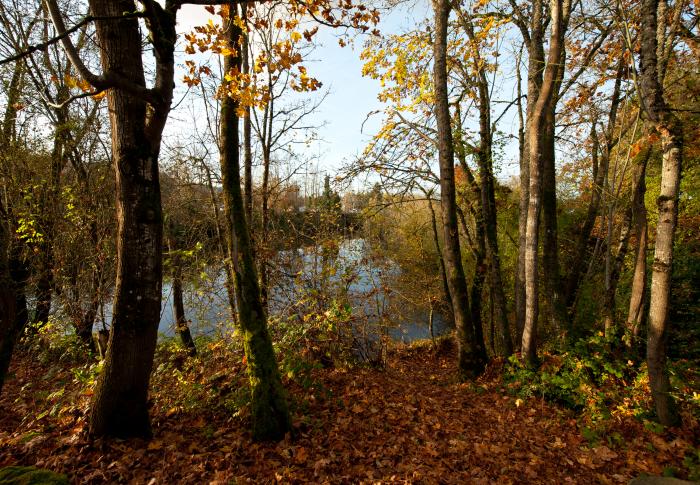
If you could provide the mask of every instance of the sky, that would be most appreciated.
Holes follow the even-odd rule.
[[[366,37],[358,36],[347,47],[341,47],[338,42],[339,32],[331,28],[322,26],[315,38],[316,47],[310,55],[311,61],[305,63],[310,75],[323,82],[323,90],[306,95],[310,103],[329,89],[328,94],[318,110],[311,117],[307,123],[321,127],[317,130],[319,140],[305,148],[305,156],[317,156],[318,171],[333,177],[344,164],[352,160],[361,153],[373,135],[379,130],[383,117],[382,112],[368,117],[369,113],[383,110],[386,106],[377,99],[380,88],[379,81],[361,76],[362,64],[360,54]],[[419,0],[411,5],[392,9],[390,13],[382,15],[378,29],[384,33],[397,33],[407,30],[432,14],[427,1]],[[178,14],[178,29],[180,33],[190,32],[194,26],[205,24],[211,15],[199,6],[185,5]],[[499,178],[504,179],[516,174],[518,170],[515,155],[518,146],[511,140],[505,150],[505,160],[500,165]],[[497,75],[496,89],[509,99],[513,99],[514,83],[514,73],[502,72]],[[501,129],[511,133],[517,133],[515,112],[513,108],[502,120]],[[173,122],[169,124],[169,132],[174,133],[187,128],[190,122],[186,117],[180,120],[176,110]],[[185,91],[181,84],[182,74],[176,74],[176,83],[180,84],[178,91]],[[495,103],[494,118],[500,114],[500,107]],[[178,62],[183,63],[187,56],[179,55]],[[361,181],[357,181],[352,187],[359,190]],[[506,71],[513,70],[504,65]]]
[[[377,99],[380,89],[379,82],[362,76],[362,63],[360,56],[365,37],[359,35],[347,47],[341,47],[338,42],[339,32],[331,28],[322,26],[315,38],[316,47],[310,55],[310,62],[305,63],[311,75],[323,83],[323,88],[315,93],[305,95],[311,104],[328,90],[327,96],[316,112],[311,115],[309,124],[319,126],[317,130],[319,140],[307,148],[308,154],[318,156],[319,170],[333,176],[345,162],[351,160],[362,152],[367,143],[378,130],[382,119],[381,113],[367,118],[368,113],[382,110],[386,107]],[[426,9],[415,8],[408,12],[404,9],[397,9],[381,18],[378,29],[388,32],[398,32],[428,14]],[[190,32],[195,26],[205,24],[211,16],[202,6],[184,5],[178,15],[178,33]],[[187,126],[187,120],[176,112],[168,129],[173,135]],[[179,55],[178,62],[183,63],[187,56]],[[176,77],[176,83],[180,83],[182,76],[180,72]],[[178,91],[183,92],[183,87],[178,85]]]

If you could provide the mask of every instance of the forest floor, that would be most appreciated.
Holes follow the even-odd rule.
[[[211,396],[226,396],[235,381],[226,376],[243,378],[242,363],[233,365],[221,356],[209,360],[206,373],[200,368],[189,375],[160,365],[154,373],[152,399],[153,441],[87,441],[84,430],[89,393],[75,368],[40,363],[25,353],[17,356],[11,370],[14,374],[0,400],[0,466],[31,465],[64,473],[75,483],[203,484],[208,483],[554,483],[624,483],[641,474],[657,475],[670,468],[683,469],[683,455],[700,435],[697,425],[656,435],[634,419],[612,424],[623,440],[588,442],[582,437],[576,414],[538,399],[519,400],[507,393],[494,367],[477,383],[457,383],[454,360],[450,349],[436,353],[425,347],[391,352],[385,369],[316,369],[305,387],[286,379],[294,409],[294,435],[277,444],[252,444],[246,425],[245,408],[237,415],[211,404],[194,404],[181,395],[184,376],[191,375],[199,385],[189,387],[193,401],[204,389]]]

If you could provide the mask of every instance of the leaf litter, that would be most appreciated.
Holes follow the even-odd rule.
[[[154,374],[151,397],[153,440],[88,440],[85,430],[90,393],[70,379],[70,370],[33,362],[28,354],[18,354],[12,368],[15,378],[8,381],[0,401],[0,466],[31,465],[67,474],[74,483],[364,483],[478,483],[582,483],[624,483],[641,474],[660,474],[670,468],[681,469],[685,451],[698,440],[698,423],[660,435],[653,433],[633,418],[613,424],[624,438],[622,444],[590,443],[583,438],[574,413],[539,399],[518,399],[506,393],[495,369],[475,383],[458,383],[452,352],[434,353],[424,348],[391,351],[385,369],[355,368],[318,369],[313,371],[314,387],[305,388],[288,379],[286,383],[294,411],[294,432],[278,443],[253,443],[248,432],[246,411],[234,413],[213,405],[188,407],[176,404],[177,372]],[[242,359],[221,354],[191,375],[216,388],[214,395],[229,393],[245,384]],[[45,393],[63,388],[64,392],[50,400]]]

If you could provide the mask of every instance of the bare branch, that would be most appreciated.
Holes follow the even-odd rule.
[[[105,91],[107,89],[101,89],[89,92],[85,92],[75,95],[71,96],[62,102],[60,103],[53,103],[45,100],[47,105],[53,108],[57,109],[61,109],[68,105],[76,100],[98,95]]]

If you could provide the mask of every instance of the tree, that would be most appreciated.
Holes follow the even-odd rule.
[[[640,98],[645,113],[653,127],[661,135],[662,159],[660,196],[657,200],[658,218],[652,272],[647,344],[647,362],[650,384],[657,417],[663,425],[675,425],[680,421],[670,390],[670,383],[666,362],[666,341],[669,324],[668,320],[673,259],[673,242],[678,214],[678,200],[683,154],[683,126],[664,100],[664,91],[658,63],[664,61],[656,55],[659,44],[657,36],[659,0],[643,0],[641,5],[640,83]]]
[[[551,111],[555,94],[554,89],[558,80],[557,75],[559,71],[558,64],[562,56],[563,42],[563,20],[564,12],[562,0],[554,0],[551,4],[551,30],[549,51],[542,83],[536,98],[528,123],[527,134],[529,169],[527,220],[525,247],[525,316],[522,339],[522,353],[529,365],[535,365],[537,361],[537,321],[539,312],[538,275],[538,263],[539,222],[542,199],[542,180],[546,147],[543,135],[546,129],[547,113]]]
[[[443,252],[457,332],[458,348],[458,365],[460,374],[464,377],[471,378],[480,374],[484,369],[483,353],[479,351],[470,311],[469,298],[460,249],[455,192],[454,157],[453,138],[447,88],[447,31],[449,15],[451,9],[448,0],[434,0],[433,5],[435,24],[433,78],[435,94],[435,113],[437,125],[437,144],[440,173],[441,200],[443,229]]]
[[[0,197],[0,393],[1,393],[16,342],[27,322],[26,297],[24,291],[26,277],[25,264],[18,258],[17,242],[13,236],[14,230],[10,223],[11,217],[9,213],[9,209]],[[19,97],[19,85],[23,67],[16,65],[13,70],[12,79],[9,87],[6,111],[4,115],[2,130],[0,134],[0,161],[6,164],[5,157],[11,153],[15,139],[15,119]]]
[[[10,270],[10,251],[11,239],[4,206],[0,198],[0,394],[1,394],[6,374],[8,370],[13,349],[19,333],[22,329],[17,323],[16,294],[15,285]]]
[[[493,169],[493,138],[491,116],[490,88],[486,75],[486,64],[482,58],[480,50],[480,39],[485,38],[488,33],[488,29],[482,30],[477,38],[471,17],[468,12],[458,11],[459,18],[469,38],[471,46],[471,56],[473,61],[478,95],[479,119],[479,145],[476,150],[476,157],[478,162],[480,182],[481,207],[489,266],[489,280],[496,316],[501,334],[501,343],[504,355],[509,357],[513,352],[513,347],[507,315],[507,303],[504,291],[497,234],[497,212],[495,194],[495,185]]]
[[[647,293],[647,254],[648,234],[647,211],[644,198],[646,191],[646,169],[651,150],[650,147],[635,165],[634,172],[635,183],[632,204],[632,212],[636,242],[633,276],[626,324],[629,335],[627,344],[631,347],[636,345],[640,331],[646,320],[645,306]]]
[[[101,47],[102,75],[95,75],[84,64],[66,31],[61,13],[56,2],[49,0],[48,5],[54,25],[69,59],[80,76],[94,87],[97,93],[107,91],[112,129],[112,148],[117,188],[117,214],[118,220],[117,255],[118,264],[111,331],[103,371],[98,380],[91,407],[89,433],[94,436],[149,437],[151,433],[147,402],[148,387],[160,316],[162,273],[162,215],[158,163],[162,132],[170,109],[173,87],[175,31],[175,16],[179,3],[168,2],[165,8],[152,1],[143,1],[144,10],[135,15],[137,5],[131,0],[116,1],[94,0],[90,2],[91,13],[96,17],[96,33]],[[154,88],[146,88],[138,16],[144,17],[150,32],[156,58],[156,76]]]
[[[257,440],[270,440],[281,439],[291,426],[288,408],[267,325],[267,316],[262,300],[252,250],[252,245],[245,210],[240,181],[238,101],[228,93],[238,86],[230,86],[231,80],[224,85],[226,93],[221,101],[220,156],[227,234],[228,247],[238,306],[240,331],[243,338],[251,389],[252,436]],[[241,57],[239,40],[242,32],[236,24],[235,4],[230,5],[226,16],[228,47],[233,53],[224,57],[224,73],[234,73],[240,69]]]

